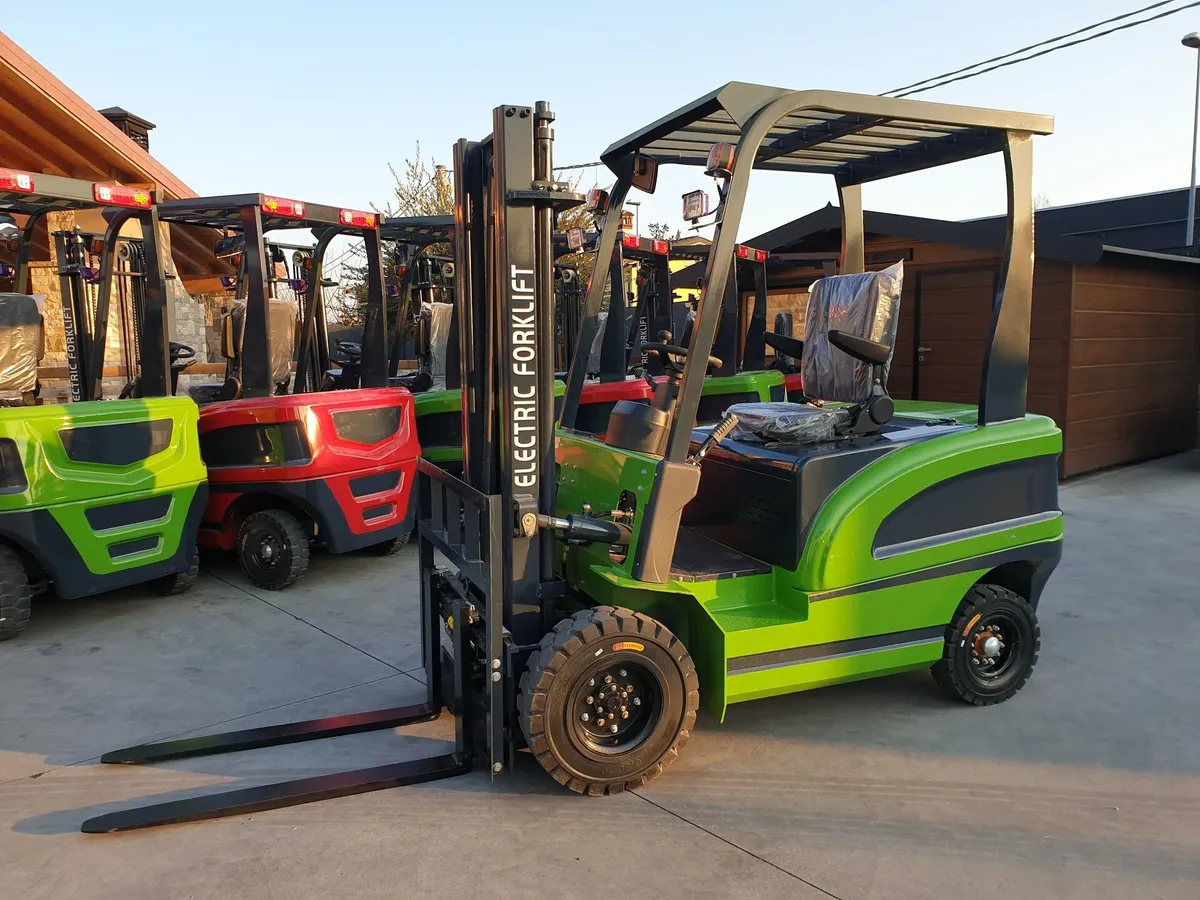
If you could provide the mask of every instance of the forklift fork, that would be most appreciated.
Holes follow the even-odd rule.
[[[494,774],[504,768],[501,760],[512,755],[503,730],[506,675],[496,663],[506,658],[502,613],[503,521],[500,495],[483,495],[422,459],[419,463],[420,514],[418,524],[421,571],[422,624],[427,700],[421,704],[136,746],[104,754],[101,763],[143,763],[236,752],[397,727],[437,719],[446,705],[455,713],[455,747],[453,752],[380,766],[215,793],[109,813],[86,820],[80,827],[83,833],[107,833],[239,815],[464,775],[484,756]],[[453,652],[451,702],[444,703],[441,626],[445,614],[450,616]],[[434,565],[435,548],[459,571],[455,576]]]

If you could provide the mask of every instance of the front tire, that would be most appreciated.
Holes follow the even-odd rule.
[[[935,681],[950,696],[976,706],[992,705],[1009,699],[1025,685],[1037,661],[1040,650],[1040,627],[1034,610],[1027,600],[1009,589],[993,584],[976,584],[964,597],[946,634],[943,656],[931,669]]]
[[[310,553],[309,540],[300,522],[291,514],[282,510],[265,510],[247,516],[239,529],[237,537],[237,551],[239,562],[246,576],[254,585],[267,590],[281,590],[291,585],[307,571]]]
[[[32,592],[22,560],[12,548],[0,545],[0,641],[4,641],[15,637],[25,630],[30,620]]]
[[[648,616],[622,608],[603,606],[583,610],[564,620],[543,638],[521,678],[518,705],[521,728],[536,759],[557,781],[575,792],[598,796],[636,788],[661,774],[677,758],[694,725],[699,701],[698,680],[695,667],[684,645],[665,626]]]

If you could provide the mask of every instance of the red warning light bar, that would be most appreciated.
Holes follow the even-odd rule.
[[[282,198],[269,196],[264,198],[261,208],[263,212],[273,215],[294,218],[303,218],[305,214],[305,206],[303,202]]]
[[[621,238],[621,242],[624,247],[631,249],[639,249],[641,241],[639,236],[635,234],[622,234]]]
[[[670,249],[670,244],[668,241],[659,239],[653,239],[651,242],[651,249],[653,253],[660,255],[669,255]]]
[[[133,188],[107,183],[93,183],[93,195],[96,202],[103,204],[142,209],[147,209],[151,207],[153,201],[149,191],[141,188]]]
[[[24,193],[32,193],[35,187],[34,178],[31,173],[5,168],[0,168],[0,190]]]
[[[342,225],[358,228],[365,228],[374,229],[378,227],[378,217],[376,213],[346,209],[341,209],[339,212],[339,219]]]

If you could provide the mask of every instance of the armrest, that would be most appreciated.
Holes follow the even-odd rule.
[[[764,332],[763,337],[764,343],[775,350],[796,360],[802,359],[803,355],[804,341],[793,338],[773,332]]]
[[[830,330],[827,335],[831,345],[858,360],[871,365],[881,365],[887,361],[891,348],[885,344],[856,336],[836,330]]]

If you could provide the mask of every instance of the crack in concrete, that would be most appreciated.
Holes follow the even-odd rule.
[[[685,816],[674,811],[652,800],[635,790],[630,793],[647,803],[675,818],[699,830],[734,849],[743,853],[791,878],[800,882],[834,900],[843,900],[839,896],[791,871],[693,821]]]

